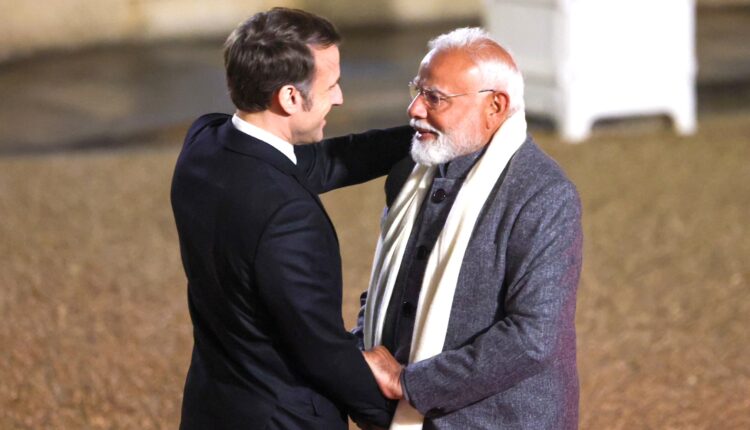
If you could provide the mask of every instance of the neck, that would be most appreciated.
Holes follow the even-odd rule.
[[[286,118],[267,109],[259,112],[248,112],[237,109],[236,114],[239,118],[284,140],[292,143],[292,135]]]

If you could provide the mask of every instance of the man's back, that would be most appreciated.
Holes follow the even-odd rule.
[[[203,116],[191,127],[174,173],[172,201],[188,283],[189,306],[194,328],[195,346],[185,388],[182,428],[259,428],[269,421],[282,428],[347,428],[341,407],[375,422],[387,421],[384,402],[352,337],[346,333],[341,317],[341,265],[336,235],[317,197],[308,187],[300,169],[274,148],[233,128],[227,114]],[[326,151],[317,151],[316,157],[322,157]]]

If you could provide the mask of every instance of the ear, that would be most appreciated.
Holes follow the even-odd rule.
[[[507,93],[500,91],[493,92],[493,94],[487,107],[486,114],[486,123],[485,125],[487,129],[495,129],[507,119],[509,107],[509,97]]]
[[[299,111],[302,110],[302,105],[304,101],[301,93],[292,85],[283,85],[274,95],[274,96],[281,110],[290,115]]]

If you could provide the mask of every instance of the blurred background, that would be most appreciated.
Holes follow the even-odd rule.
[[[595,32],[581,35],[585,20],[599,21],[588,0],[422,0],[323,1],[59,0],[43,4],[0,0],[0,316],[0,429],[176,429],[192,341],[184,279],[169,201],[170,176],[187,125],[202,112],[233,111],[224,84],[220,45],[233,27],[251,14],[274,6],[298,7],[326,16],[341,29],[343,105],[330,113],[327,135],[406,123],[407,87],[432,37],[459,26],[478,25],[516,29],[510,38],[536,23],[491,14],[500,3],[526,8],[555,24],[555,32],[518,37],[533,47],[513,46],[538,106],[554,105],[548,112],[529,112],[531,132],[544,150],[559,162],[579,188],[584,208],[584,261],[577,312],[582,429],[750,429],[750,103],[750,0],[597,1],[607,7],[638,6],[614,26],[593,27]],[[354,325],[360,291],[365,290],[383,202],[382,179],[322,196],[339,234],[344,264],[346,326]],[[601,105],[604,115],[589,120],[583,134],[564,135],[565,102],[586,92],[565,70],[582,62],[586,70],[620,56],[635,72],[606,83],[613,90],[635,83],[634,89],[620,92],[626,106],[621,109]],[[667,84],[636,80],[670,69],[673,59],[686,65],[675,68],[675,80],[687,78],[690,90],[677,106],[694,109],[695,127],[680,128],[668,109],[634,106]],[[643,52],[673,34],[675,48],[644,59]],[[606,41],[589,58],[576,49],[582,40]],[[610,51],[607,40],[626,41]],[[658,8],[659,27],[649,29]]]

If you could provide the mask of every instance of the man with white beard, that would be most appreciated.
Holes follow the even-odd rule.
[[[434,38],[411,86],[413,98],[408,110],[415,133],[409,158],[394,166],[386,183],[386,209],[368,291],[363,296],[363,306],[356,332],[362,339],[366,358],[384,395],[399,400],[391,429],[576,429],[578,418],[578,381],[576,363],[575,308],[582,253],[581,210],[577,191],[555,162],[540,149],[526,132],[522,77],[511,55],[479,28],[463,28]]]

